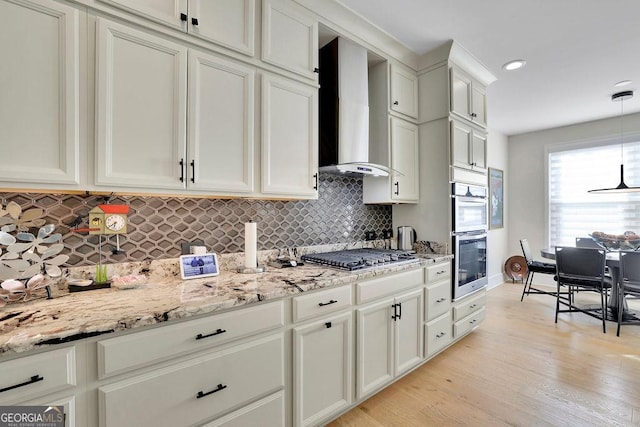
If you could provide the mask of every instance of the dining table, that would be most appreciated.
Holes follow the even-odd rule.
[[[617,322],[618,318],[618,310],[623,309],[622,318],[623,322],[632,321],[640,321],[640,312],[629,308],[627,301],[623,299],[622,307],[620,307],[618,292],[618,283],[620,279],[619,269],[620,271],[619,252],[617,251],[606,251],[606,265],[611,276],[613,286],[612,287],[609,299],[608,297],[606,319]],[[555,260],[555,247],[553,248],[545,248],[541,249],[541,256],[544,258]]]

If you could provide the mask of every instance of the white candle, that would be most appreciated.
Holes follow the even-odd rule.
[[[257,222],[250,222],[245,224],[245,268],[257,268]]]

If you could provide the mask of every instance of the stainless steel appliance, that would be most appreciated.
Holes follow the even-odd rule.
[[[400,264],[418,262],[418,259],[413,252],[409,251],[392,250],[369,248],[355,249],[303,255],[300,260],[308,262],[337,268],[350,271],[360,271],[366,269],[381,267]]]
[[[454,257],[453,299],[456,300],[488,285],[487,272],[487,243],[488,213],[487,188],[460,183],[452,183],[452,245]]]
[[[460,183],[452,183],[452,211],[453,217],[452,224],[454,233],[485,231],[488,229],[488,213],[487,209],[488,203],[486,187],[477,186]]]
[[[397,250],[406,250],[408,251],[413,250],[413,246],[417,238],[416,231],[413,227],[407,226],[399,226],[397,232]]]

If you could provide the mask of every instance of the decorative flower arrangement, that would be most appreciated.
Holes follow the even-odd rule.
[[[0,204],[0,306],[10,302],[22,300],[27,301],[33,296],[34,292],[45,290],[50,296],[49,287],[52,277],[58,277],[62,275],[62,271],[59,266],[68,260],[69,256],[60,254],[64,247],[61,241],[62,235],[58,233],[52,234],[55,228],[53,224],[45,224],[43,217],[44,213],[43,209],[32,209],[22,212],[22,208],[15,202],[10,202],[4,209]],[[37,234],[30,232],[37,229]]]

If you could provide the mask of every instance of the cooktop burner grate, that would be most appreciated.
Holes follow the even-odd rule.
[[[369,268],[393,265],[403,263],[416,262],[417,258],[412,251],[391,250],[366,248],[355,249],[313,254],[303,255],[301,260],[317,264],[324,265],[351,271],[355,271]]]

